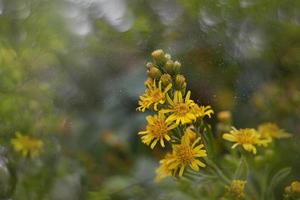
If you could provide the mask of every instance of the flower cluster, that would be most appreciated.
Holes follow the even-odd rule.
[[[265,123],[261,124],[256,128],[245,128],[239,129],[232,127],[232,117],[230,111],[220,111],[217,116],[219,122],[216,126],[217,135],[221,135],[223,139],[233,143],[231,148],[235,148],[240,147],[245,150],[238,154],[224,155],[223,146],[218,139],[213,137],[210,125],[205,122],[204,117],[210,117],[214,113],[210,106],[198,105],[192,98],[191,91],[187,90],[187,85],[186,78],[180,73],[181,65],[178,61],[173,61],[170,55],[163,52],[163,50],[157,50],[152,53],[153,62],[147,63],[147,79],[144,84],[146,88],[144,92],[139,98],[137,110],[141,112],[145,112],[149,113],[146,117],[147,123],[144,130],[138,133],[143,143],[152,149],[157,148],[163,148],[167,150],[166,154],[159,162],[159,166],[156,170],[156,182],[169,176],[180,177],[184,176],[189,180],[201,180],[209,182],[214,181],[221,183],[222,187],[219,194],[212,194],[210,189],[215,187],[208,188],[202,187],[203,191],[208,192],[208,196],[213,196],[213,199],[258,199],[249,192],[247,195],[248,189],[253,188],[258,183],[266,184],[260,181],[260,176],[251,179],[247,179],[249,172],[253,168],[248,165],[257,165],[259,169],[259,162],[267,162],[275,145],[274,140],[292,136],[274,123]],[[294,199],[300,195],[300,183],[296,181],[285,189],[285,199]],[[249,152],[255,154],[258,152],[258,147],[269,147],[265,154],[265,159],[262,155],[253,156],[255,162],[250,161],[251,156],[243,156]],[[273,186],[276,179],[272,178],[270,183],[270,187],[261,192],[260,197],[269,196],[265,199],[272,199],[272,193],[268,192],[273,190]],[[284,174],[288,174],[288,169],[281,169],[274,177]],[[236,170],[225,171],[228,164],[236,167]],[[266,186],[260,185],[261,189]]]
[[[158,180],[168,176],[182,176],[186,168],[190,168],[195,171],[199,171],[200,167],[205,167],[205,164],[199,159],[207,156],[205,148],[201,141],[200,133],[197,132],[195,126],[207,116],[211,117],[213,111],[210,106],[205,106],[199,105],[191,99],[191,92],[186,90],[187,86],[186,79],[180,72],[181,66],[180,62],[172,60],[170,55],[161,50],[157,50],[152,53],[153,62],[147,63],[147,79],[145,83],[146,88],[144,93],[139,98],[137,110],[141,112],[151,111],[155,114],[146,116],[147,124],[145,130],[138,132],[143,143],[151,147],[151,149],[155,148],[158,144],[162,147],[166,147],[166,142],[172,148],[171,152],[167,153],[165,157],[160,161],[160,166],[156,171]]]
[[[290,137],[291,135],[278,127],[276,124],[272,123],[264,123],[260,125],[259,125],[257,130],[252,128],[248,128],[242,129],[237,130],[236,128],[232,127],[232,130],[228,133],[223,134],[223,139],[228,140],[226,141],[234,142],[232,148],[234,148],[240,145],[247,151],[256,154],[257,152],[256,146],[263,146],[265,147],[275,139],[286,138]]]

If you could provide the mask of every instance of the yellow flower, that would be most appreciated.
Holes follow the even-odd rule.
[[[229,186],[226,186],[227,191],[227,195],[231,197],[233,197],[233,199],[237,199],[235,200],[241,199],[245,197],[244,189],[246,184],[246,181],[238,180],[233,180]]]
[[[192,123],[196,118],[196,116],[193,110],[192,111],[192,107],[195,103],[191,100],[190,99],[191,92],[189,90],[187,93],[184,99],[180,91],[175,91],[174,93],[174,97],[173,101],[167,94],[167,100],[169,104],[169,109],[162,109],[161,112],[166,113],[171,113],[170,116],[168,116],[167,120],[168,122],[172,121],[176,121],[176,124],[185,124]]]
[[[161,160],[160,161],[160,165],[156,170],[156,174],[155,181],[159,182],[161,180],[169,176],[172,176],[173,172],[173,170],[170,166],[170,165],[174,159],[172,158],[175,157],[171,154],[169,153],[167,154],[166,154],[165,158]]]
[[[141,138],[143,143],[147,144],[145,145],[150,145],[151,143],[151,149],[153,149],[157,143],[159,141],[162,147],[165,147],[164,140],[170,141],[169,140],[171,139],[169,135],[168,134],[169,131],[177,127],[177,124],[170,122],[166,122],[166,120],[164,114],[159,112],[159,114],[157,115],[151,116],[147,116],[146,119],[148,121],[148,125],[146,126],[146,130],[144,131],[139,132],[138,134],[143,136]]]
[[[272,138],[278,139],[282,138],[286,138],[291,137],[291,134],[288,133],[281,129],[274,123],[263,123],[265,124],[261,124],[258,128],[258,131],[260,134],[262,138],[266,139],[270,142],[274,139]]]
[[[169,168],[175,171],[173,172],[179,174],[179,176],[182,176],[184,171],[188,166],[192,168],[195,171],[199,171],[200,167],[205,167],[206,165],[198,159],[207,156],[206,152],[207,151],[202,148],[204,148],[204,144],[200,144],[200,137],[197,138],[192,141],[191,138],[194,139],[193,134],[191,134],[191,129],[187,131],[185,131],[185,133],[181,139],[181,143],[179,144],[175,144],[171,147],[173,147],[172,157],[169,160]]]
[[[206,116],[208,116],[210,119],[212,113],[213,115],[214,111],[211,108],[211,106],[200,106],[195,103],[195,104],[192,105],[191,108],[194,114],[197,118],[202,118]]]
[[[137,109],[138,110],[142,112],[143,112],[147,109],[148,109],[153,105],[155,111],[159,110],[158,109],[157,106],[160,104],[164,104],[165,102],[166,97],[166,93],[171,89],[172,85],[173,84],[170,84],[162,90],[162,84],[160,80],[157,87],[156,80],[152,81],[147,80],[145,83],[147,88],[146,87],[145,93],[141,96],[140,97],[138,102],[139,106]]]
[[[42,140],[38,139],[28,136],[24,136],[19,133],[17,133],[15,138],[11,140],[11,143],[16,151],[21,153],[23,157],[28,157],[28,156],[32,158],[38,156],[43,146],[44,145]]]
[[[266,145],[268,141],[266,140],[262,140],[260,137],[259,133],[254,129],[247,128],[245,129],[240,129],[238,130],[233,127],[229,134],[227,133],[223,134],[223,139],[227,140],[231,142],[235,142],[235,144],[231,147],[234,148],[239,145],[243,145],[242,146],[246,151],[253,152],[255,155],[257,151],[255,145]]]
[[[290,194],[294,194],[299,193],[300,195],[300,182],[298,181],[293,181],[289,187],[288,185],[285,189],[285,192]]]

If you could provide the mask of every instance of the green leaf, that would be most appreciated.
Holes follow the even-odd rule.
[[[234,179],[246,180],[247,178],[249,169],[248,166],[246,159],[243,157],[241,157],[240,161],[234,174],[234,178],[233,176]]]
[[[279,183],[289,175],[291,171],[291,167],[288,167],[284,168],[280,170],[273,176],[271,180],[267,191],[268,191],[268,196],[269,198],[267,199],[274,199],[274,190]]]

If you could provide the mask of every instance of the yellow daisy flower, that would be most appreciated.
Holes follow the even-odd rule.
[[[215,112],[211,109],[211,106],[200,106],[195,103],[195,104],[192,105],[191,108],[194,114],[197,118],[202,118],[206,116],[208,116],[210,119],[211,115]]]
[[[141,95],[138,102],[139,108],[138,106],[137,110],[143,112],[147,109],[148,109],[153,105],[155,111],[159,110],[158,109],[157,106],[160,104],[164,104],[165,102],[166,97],[166,93],[171,89],[172,85],[173,84],[170,84],[163,89],[165,90],[162,90],[162,84],[160,80],[157,87],[156,81],[149,81],[149,80],[145,82],[145,84],[147,88],[142,96]]]
[[[196,118],[196,116],[193,110],[192,111],[192,106],[195,104],[192,99],[191,101],[190,98],[191,93],[189,90],[187,93],[184,99],[180,91],[175,91],[174,93],[174,97],[173,101],[167,94],[167,100],[169,104],[169,109],[162,109],[161,112],[166,113],[171,113],[169,117],[168,115],[167,122],[174,121],[176,121],[176,124],[185,124],[192,123]]]
[[[288,133],[278,127],[277,124],[273,123],[264,123],[260,125],[259,124],[258,131],[262,138],[266,139],[270,142],[274,139],[272,138],[278,139],[291,137],[291,134]]]
[[[226,186],[227,191],[226,195],[231,197],[236,200],[241,199],[243,199],[245,196],[244,190],[246,183],[246,181],[238,180],[233,180],[229,186]]]
[[[169,168],[173,170],[174,170],[174,172],[179,174],[179,176],[182,176],[185,169],[185,168],[190,167],[195,171],[199,171],[201,169],[198,167],[205,167],[206,165],[198,159],[207,156],[206,152],[207,151],[203,149],[205,145],[201,144],[200,143],[200,137],[196,138],[193,142],[191,139],[191,131],[190,129],[187,133],[187,130],[183,136],[182,136],[180,144],[175,144],[171,147],[173,147],[172,157],[169,160]]]
[[[255,145],[266,145],[267,143],[267,141],[260,138],[260,134],[254,129],[247,128],[245,129],[241,129],[237,130],[237,129],[233,127],[229,134],[227,133],[223,134],[223,139],[227,140],[231,142],[235,142],[235,144],[231,147],[234,148],[239,145],[243,145],[242,146],[246,151],[253,152],[255,155],[257,151]]]
[[[14,150],[21,153],[23,157],[28,157],[28,156],[32,158],[38,156],[44,144],[42,140],[31,137],[26,135],[24,136],[19,133],[17,133],[15,138],[11,140],[11,144],[13,145]]]
[[[151,145],[151,149],[153,149],[157,143],[159,141],[162,147],[165,147],[164,140],[168,141],[171,139],[169,135],[168,134],[169,131],[177,127],[177,124],[170,122],[166,122],[166,119],[164,114],[159,112],[159,114],[157,115],[151,116],[147,116],[146,119],[148,123],[148,124],[145,131],[142,131],[137,134],[142,135],[141,139],[143,140],[141,141],[147,145]]]

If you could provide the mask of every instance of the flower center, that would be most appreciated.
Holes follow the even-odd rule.
[[[243,134],[238,134],[237,137],[238,142],[242,144],[254,144],[255,142],[255,138],[253,137],[254,136],[248,133],[241,133]]]
[[[193,154],[192,150],[189,146],[185,145],[180,145],[176,150],[176,154],[178,157],[181,163],[187,164],[190,163],[190,162],[193,158]]]
[[[158,89],[154,89],[153,91],[152,89],[151,96],[155,102],[157,102],[163,99],[164,98],[164,94]]]
[[[162,137],[168,132],[167,127],[167,126],[164,120],[156,119],[153,124],[149,125],[148,125],[149,130],[154,136],[159,138]]]
[[[177,103],[176,105],[175,103],[174,110],[174,111],[177,115],[182,116],[183,116],[189,112],[189,106],[187,104],[183,103]]]

